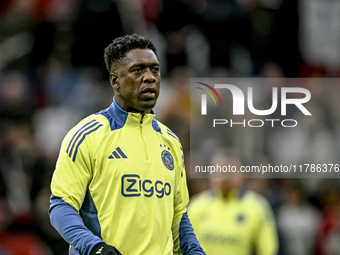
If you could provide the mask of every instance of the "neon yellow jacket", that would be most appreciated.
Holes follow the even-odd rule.
[[[124,255],[155,254],[173,255],[173,249],[179,254],[205,254],[197,241],[186,213],[186,209],[189,199],[187,188],[183,154],[180,142],[174,133],[154,118],[155,114],[142,114],[126,112],[114,101],[109,108],[86,118],[74,127],[66,136],[63,141],[51,185],[52,194],[51,199],[50,215],[51,223],[71,246],[70,254],[89,254],[94,246],[103,241],[115,247]]]
[[[207,191],[193,197],[188,207],[188,214],[190,218],[197,237],[200,243],[207,254],[220,255],[230,254],[237,255],[249,255],[253,254],[260,255],[273,255],[278,253],[278,239],[275,222],[272,210],[265,198],[258,194],[253,192],[241,190],[236,190],[224,199],[220,193],[212,191]]]

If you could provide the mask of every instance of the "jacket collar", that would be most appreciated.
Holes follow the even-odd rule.
[[[115,130],[123,127],[125,124],[129,115],[131,115],[132,118],[140,121],[142,117],[143,116],[139,113],[134,113],[128,112],[121,108],[116,101],[114,96],[113,101],[113,102],[110,106],[110,107],[106,109],[99,112],[98,114],[100,114],[104,116],[109,120],[111,128],[111,130]],[[153,109],[152,108],[150,114],[146,114],[147,116],[150,115],[154,115],[149,117],[153,118],[152,119],[152,125],[155,130],[159,132],[160,132],[160,128],[159,128],[156,120],[154,119],[155,113]],[[145,119],[145,115],[143,119]]]

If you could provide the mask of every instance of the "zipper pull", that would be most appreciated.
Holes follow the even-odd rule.
[[[143,119],[144,115],[141,116],[140,124],[143,124]]]

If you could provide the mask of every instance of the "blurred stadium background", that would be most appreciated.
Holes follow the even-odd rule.
[[[340,1],[332,0],[0,0],[0,255],[7,255],[62,255],[67,254],[68,247],[49,224],[48,212],[50,191],[49,186],[62,138],[70,128],[82,118],[109,106],[113,95],[103,61],[103,50],[114,38],[125,34],[138,33],[150,37],[158,48],[162,71],[161,95],[156,109],[158,119],[170,127],[181,139],[188,163],[190,145],[189,96],[190,77],[340,77]],[[269,201],[275,213],[280,237],[280,255],[340,255],[340,188],[338,179],[249,179],[246,186],[264,195]],[[325,124],[314,127],[313,120],[303,134],[296,134],[305,149],[297,154],[306,161],[321,157],[325,160],[337,160],[340,156],[340,113],[339,108],[340,88],[337,84],[326,89],[310,85],[309,89],[317,97],[318,105],[314,120]],[[247,148],[249,156],[255,149],[259,158],[263,157],[270,162],[276,161],[269,152],[274,143],[286,142],[287,136],[278,130],[273,139],[265,134],[261,138],[261,151],[255,146]],[[187,178],[191,196],[208,188],[207,180]],[[253,144],[255,136],[250,136],[243,144]],[[276,155],[284,157],[285,150]],[[239,134],[244,140],[249,137]]]

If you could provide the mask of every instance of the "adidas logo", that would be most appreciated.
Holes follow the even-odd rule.
[[[127,158],[127,157],[122,150],[118,147],[117,147],[108,158],[110,159],[114,159]]]

